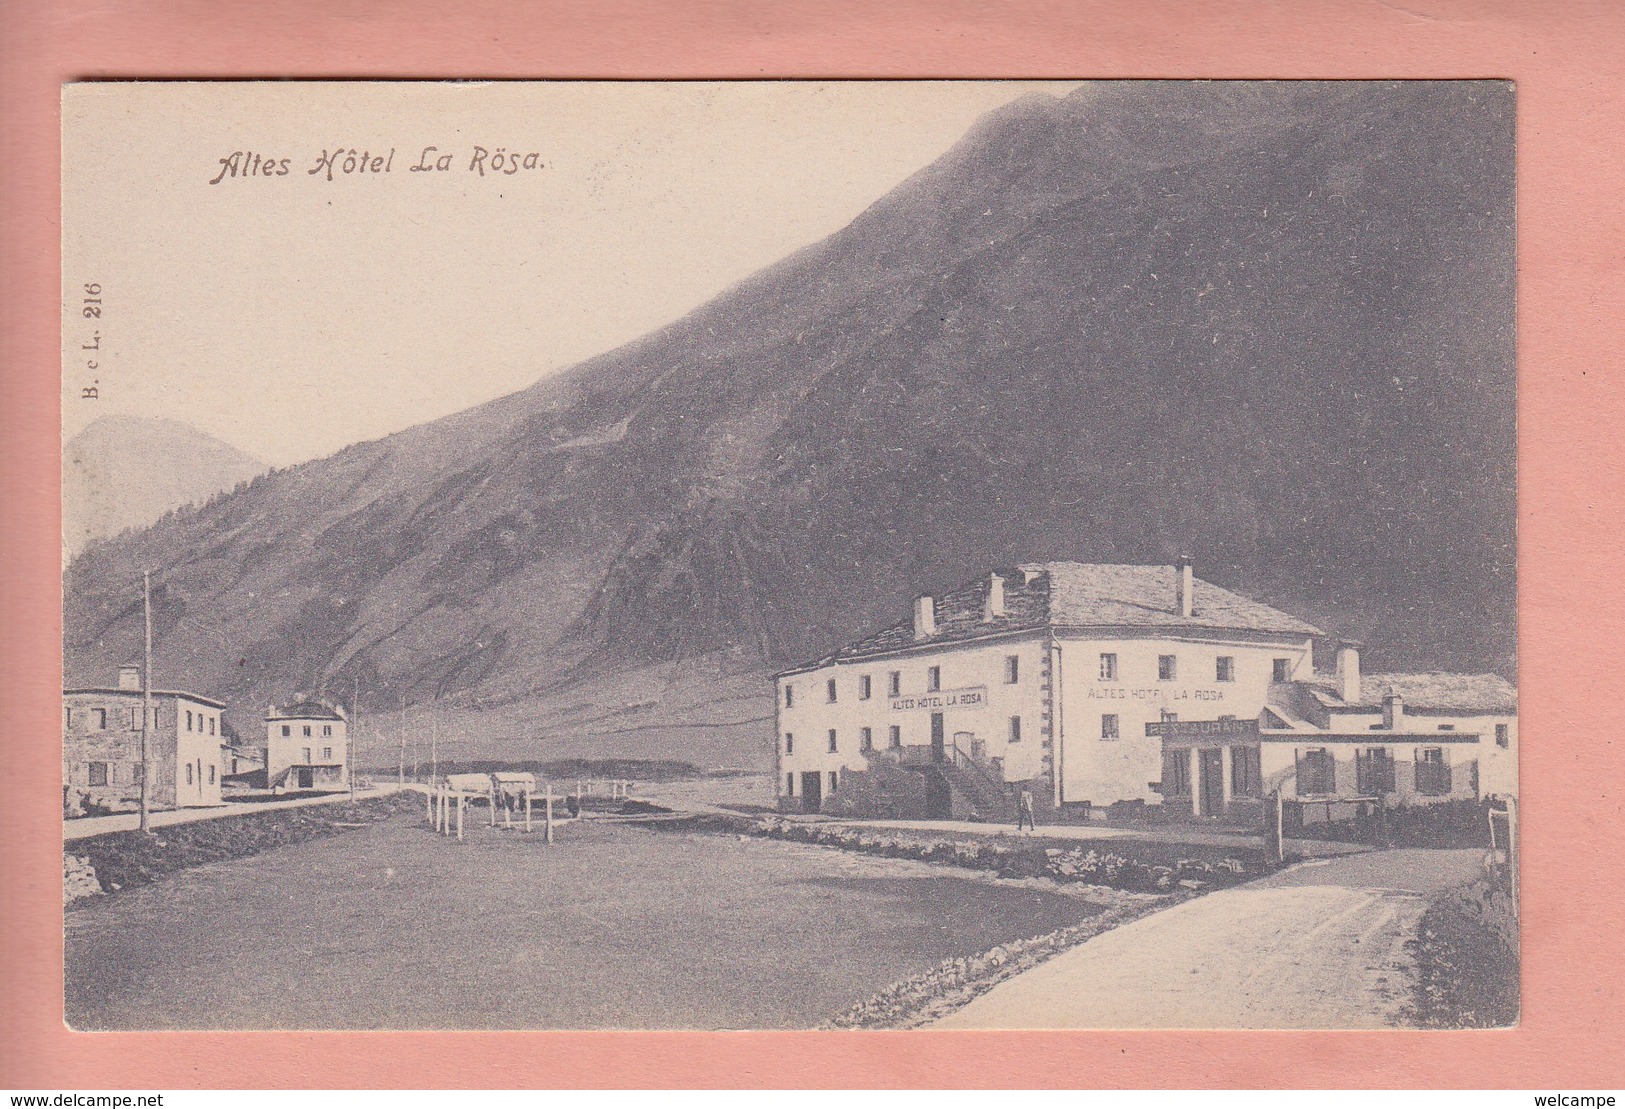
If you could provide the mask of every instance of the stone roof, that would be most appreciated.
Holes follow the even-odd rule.
[[[64,688],[63,697],[88,695],[141,698],[144,693],[139,689],[132,690],[100,687],[89,687],[85,688]],[[153,698],[167,697],[182,698],[223,710],[228,707],[225,702],[187,691],[162,689],[154,689],[149,692]]]
[[[1324,635],[1318,628],[1271,607],[1196,578],[1193,583],[1193,615],[1187,618],[1179,613],[1177,593],[1178,569],[1172,566],[1141,566],[1061,562],[1044,564],[1050,583],[1050,620],[1059,626],[1109,626],[1186,627],[1277,632],[1315,636]]]
[[[990,620],[984,617],[990,574],[934,598],[936,634],[916,640],[911,619],[836,651],[833,659],[855,659],[931,643],[951,643],[1005,632],[1046,627],[1126,627],[1180,629],[1250,630],[1309,636],[1323,635],[1320,630],[1283,612],[1196,578],[1193,584],[1193,616],[1180,614],[1177,601],[1177,567],[1048,562],[992,571],[1004,580],[1005,614]]]
[[[1362,700],[1379,704],[1391,693],[1401,696],[1407,710],[1495,714],[1514,714],[1517,710],[1517,690],[1507,679],[1493,673],[1463,674],[1432,671],[1417,673],[1373,674],[1363,675],[1361,681]]]
[[[265,720],[294,719],[305,720],[309,719],[342,721],[345,717],[325,702],[314,700],[303,700],[285,707],[272,707],[266,716]]]
[[[1275,696],[1301,706],[1295,698],[1311,695],[1322,707],[1337,711],[1378,711],[1387,696],[1396,692],[1403,700],[1407,711],[1471,714],[1514,714],[1517,710],[1517,690],[1505,678],[1493,673],[1466,674],[1437,671],[1412,673],[1371,673],[1361,675],[1360,702],[1348,705],[1337,695],[1335,679],[1331,675],[1319,674],[1310,682],[1295,682],[1277,690]]]

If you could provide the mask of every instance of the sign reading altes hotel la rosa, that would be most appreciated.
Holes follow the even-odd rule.
[[[890,698],[890,710],[894,712],[958,710],[971,711],[985,709],[988,703],[988,693],[986,685],[936,691],[915,696]]]

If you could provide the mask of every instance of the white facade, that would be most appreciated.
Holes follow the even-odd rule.
[[[1061,650],[1059,689],[1062,742],[1058,758],[1058,803],[1088,802],[1097,805],[1136,800],[1161,804],[1162,738],[1147,735],[1146,725],[1173,719],[1192,721],[1256,719],[1266,704],[1278,669],[1290,681],[1307,675],[1312,667],[1312,640],[1286,636],[1233,638],[1194,629],[1179,635],[1128,633],[1056,636]]]
[[[303,702],[284,709],[272,708],[266,718],[266,766],[268,787],[279,792],[307,790],[343,790],[349,788],[349,761],[347,721],[343,710],[320,702]]]
[[[942,742],[984,761],[998,760],[1005,781],[1029,780],[1046,772],[1049,719],[1047,636],[1029,632],[947,645],[868,660],[830,663],[778,677],[778,795],[803,798],[811,785],[805,775],[818,774],[818,793],[825,798],[838,791],[842,773],[867,769],[872,751],[900,747],[929,751],[933,742],[934,718],[939,717]]]
[[[814,810],[842,791],[847,774],[873,769],[875,761],[917,765],[967,762],[999,784],[1026,783],[1054,806],[1106,806],[1117,802],[1172,803],[1201,816],[1225,815],[1242,798],[1256,803],[1274,790],[1291,799],[1356,794],[1358,788],[1393,781],[1382,793],[1396,804],[1517,792],[1515,691],[1495,675],[1381,675],[1376,686],[1427,690],[1437,698],[1406,713],[1402,698],[1380,706],[1361,702],[1358,645],[1343,644],[1336,676],[1314,672],[1317,628],[1192,577],[1189,568],[1100,566],[1049,562],[996,572],[973,586],[916,601],[912,626],[893,627],[819,662],[776,677],[777,792],[782,803]]]

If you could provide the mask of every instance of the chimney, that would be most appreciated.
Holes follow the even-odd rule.
[[[118,677],[117,688],[122,691],[140,691],[142,687],[141,667],[137,665],[121,665],[118,669]]]
[[[1338,696],[1347,704],[1359,704],[1362,698],[1359,654],[1358,645],[1351,643],[1345,643],[1339,646],[1336,657],[1336,684]]]
[[[1384,697],[1382,706],[1383,724],[1385,729],[1393,731],[1404,731],[1404,701],[1402,696],[1391,691]]]
[[[996,573],[992,573],[989,579],[988,589],[983,618],[984,622],[990,622],[1005,615],[1004,580]]]
[[[1181,557],[1175,566],[1176,576],[1177,608],[1180,617],[1189,618],[1194,615],[1194,607],[1193,590],[1194,582],[1192,562],[1189,557]]]
[[[916,599],[914,607],[914,635],[916,639],[926,639],[936,634],[936,626],[934,610],[934,598],[929,595],[922,595]]]

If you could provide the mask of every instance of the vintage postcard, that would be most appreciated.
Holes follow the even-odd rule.
[[[66,1023],[77,1029],[1337,1029],[1504,1027],[1520,1019],[1513,85],[1491,81],[87,83],[63,86],[63,832]]]

